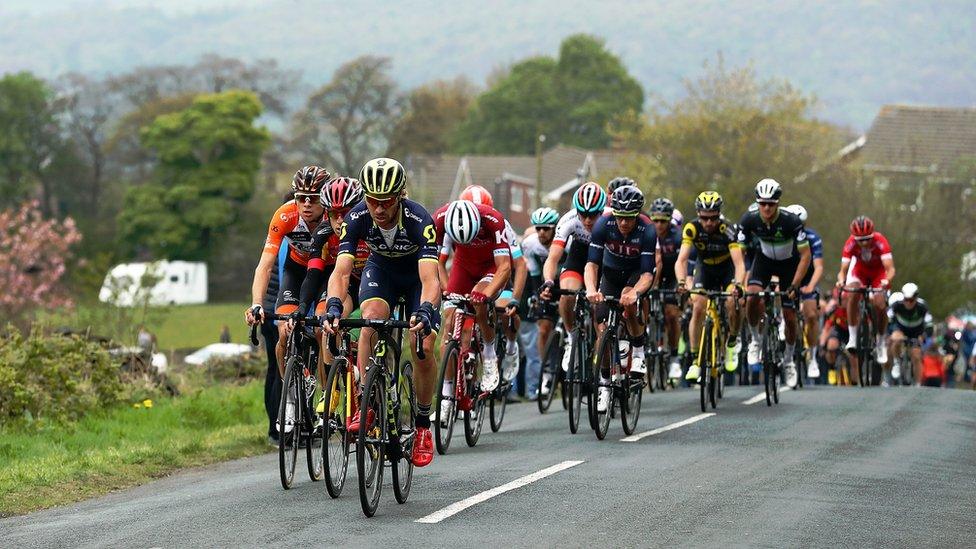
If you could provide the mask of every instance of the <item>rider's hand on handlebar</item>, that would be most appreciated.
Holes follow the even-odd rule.
[[[592,303],[598,303],[603,302],[604,298],[603,294],[598,291],[587,291],[586,296],[588,300]]]
[[[289,331],[294,329],[302,319],[302,315],[300,311],[296,310],[289,314],[287,322],[288,328]]]
[[[479,304],[484,303],[488,301],[488,296],[481,292],[475,291],[470,292],[470,299],[472,303]]]
[[[541,290],[539,294],[542,299],[548,301],[552,300],[552,294],[551,290],[554,286],[554,282],[551,280],[546,280],[541,287]]]
[[[518,310],[518,303],[514,300],[509,302],[506,306],[505,316],[510,317],[516,315]]]
[[[263,322],[264,316],[263,307],[259,304],[253,304],[250,308],[246,309],[245,314],[245,319],[246,323],[250,326]]]
[[[637,293],[635,289],[631,288],[630,290],[623,292],[620,298],[620,304],[625,307],[634,304],[637,300]]]
[[[884,278],[880,280],[880,285],[881,289],[886,290],[888,290],[890,286],[890,282],[888,279]]]

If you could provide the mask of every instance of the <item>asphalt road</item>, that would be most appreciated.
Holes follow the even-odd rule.
[[[540,417],[533,403],[511,406],[501,433],[485,432],[477,448],[468,448],[457,431],[449,456],[436,456],[433,465],[416,473],[409,503],[397,506],[387,486],[377,516],[369,520],[361,514],[353,464],[343,497],[332,501],[322,484],[299,479],[291,491],[280,489],[276,453],[185,472],[143,486],[70,506],[0,520],[0,547],[120,546],[135,547],[341,545],[363,547],[576,546],[963,547],[976,545],[971,526],[976,518],[976,392],[929,389],[850,389],[817,387],[784,393],[778,406],[742,403],[759,392],[757,387],[731,387],[714,415],[627,443],[617,421],[602,443],[588,429],[572,436],[558,401],[549,414]],[[697,392],[682,390],[646,396],[637,432],[644,432],[698,416]],[[475,504],[436,523],[416,522],[460,501],[559,464],[563,469]]]

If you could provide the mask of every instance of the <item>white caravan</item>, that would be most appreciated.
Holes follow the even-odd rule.
[[[121,306],[132,306],[143,303],[147,298],[150,305],[202,304],[207,302],[207,265],[203,262],[175,261],[159,261],[150,263],[127,263],[114,266],[107,275],[99,294],[100,301]]]

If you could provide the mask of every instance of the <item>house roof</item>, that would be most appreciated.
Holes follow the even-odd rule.
[[[886,105],[880,111],[869,130],[862,154],[865,169],[891,171],[943,171],[949,169],[960,156],[976,155],[976,108],[959,108]]]
[[[535,155],[410,155],[405,161],[412,196],[424,203],[428,201],[442,203],[454,198],[459,190],[467,185],[476,184],[491,188],[497,178],[510,175],[534,184],[537,173],[537,165]],[[612,177],[619,168],[621,154],[610,151],[590,151],[566,145],[558,145],[542,154],[542,179],[544,191],[555,189],[576,178],[578,171],[587,167],[586,177],[591,179]]]

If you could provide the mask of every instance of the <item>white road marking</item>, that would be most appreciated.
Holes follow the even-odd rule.
[[[416,520],[415,522],[431,524],[438,523],[470,507],[504,493],[540,480],[556,473],[583,463],[583,460],[568,460],[522,477],[505,484],[477,494],[447,506],[440,510]]]
[[[759,394],[744,401],[740,404],[746,405],[750,405],[765,400],[765,391]],[[777,388],[779,393],[783,393],[792,390],[787,386],[781,386]]]
[[[652,436],[694,423],[715,415],[715,413],[704,413],[667,425],[621,439],[622,442],[636,442],[646,437]]]

